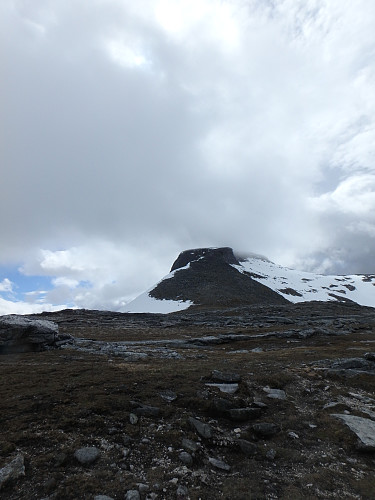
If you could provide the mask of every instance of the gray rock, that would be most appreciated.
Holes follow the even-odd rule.
[[[137,416],[152,417],[158,417],[161,410],[157,407],[150,406],[146,405],[143,405],[139,407],[134,409],[133,411]]]
[[[165,390],[160,393],[160,397],[164,400],[168,402],[172,402],[176,400],[177,399],[177,395],[174,391],[170,390]]]
[[[221,470],[229,472],[231,468],[230,465],[229,465],[223,461],[215,458],[210,457],[208,460],[211,465]]]
[[[268,450],[266,454],[266,458],[269,460],[274,460],[276,457],[276,450],[272,449],[271,449],[269,450]]]
[[[242,452],[247,456],[251,457],[257,454],[257,445],[249,441],[242,439],[238,439],[237,442]]]
[[[375,421],[369,419],[351,415],[341,414],[332,414],[332,416],[337,418],[343,421],[357,436],[359,440],[358,443],[357,448],[362,451],[375,452]]]
[[[239,387],[237,383],[206,383],[205,385],[209,387],[217,387],[221,392],[229,394],[233,394],[238,391],[238,387]]]
[[[179,485],[177,489],[176,495],[178,500],[181,499],[188,497],[188,490],[185,486],[181,485]]]
[[[94,498],[94,500],[114,500],[113,498],[106,495],[96,495]]]
[[[267,393],[267,397],[274,399],[284,400],[286,399],[286,395],[285,391],[278,389],[274,389],[267,387],[265,387],[264,386],[263,391]]]
[[[199,449],[199,445],[195,442],[186,438],[183,438],[182,441],[182,447],[186,450],[192,453],[194,453]]]
[[[100,451],[98,448],[94,447],[84,447],[75,451],[74,455],[78,462],[82,464],[83,465],[88,465],[92,463],[98,459],[100,455]]]
[[[184,451],[179,454],[179,459],[186,465],[192,465],[193,461],[193,459],[191,455],[185,451]]]
[[[59,333],[58,325],[52,321],[42,320],[32,320],[25,317],[13,315],[9,315],[0,317],[0,354],[4,354],[18,352],[34,352],[58,347],[63,344],[69,342],[73,342],[73,338],[69,335]]]
[[[212,436],[212,430],[211,426],[200,421],[192,417],[189,417],[189,422],[199,435],[205,439],[210,439]]]
[[[212,379],[219,382],[230,383],[236,383],[241,381],[241,376],[237,373],[230,373],[222,372],[218,370],[213,370],[211,375]]]
[[[375,362],[375,352],[368,352],[364,354],[364,358],[367,360]]]
[[[230,410],[234,408],[234,404],[233,402],[226,399],[220,398],[214,398],[214,399],[211,406],[211,413],[215,416],[226,416],[229,411]]]
[[[128,490],[125,495],[125,500],[140,500],[140,494],[138,490]]]
[[[0,490],[8,481],[17,479],[20,477],[25,475],[24,459],[23,455],[19,454],[8,464],[4,467],[0,469]]]
[[[241,421],[246,421],[258,418],[260,415],[262,411],[260,408],[237,408],[229,410],[229,417],[231,420],[240,422]]]
[[[265,438],[271,437],[275,435],[279,432],[280,432],[280,427],[277,425],[272,423],[262,422],[261,423],[257,423],[252,426],[254,432],[259,436]]]
[[[138,420],[138,416],[134,413],[130,413],[129,416],[129,420],[132,425],[136,425],[137,424],[139,419]]]

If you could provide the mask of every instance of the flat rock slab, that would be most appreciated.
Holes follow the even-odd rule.
[[[8,481],[17,479],[21,476],[25,476],[24,458],[21,454],[14,458],[11,462],[4,467],[0,469],[0,490]]]
[[[375,452],[375,421],[369,419],[351,415],[341,414],[332,414],[332,416],[337,418],[343,421],[357,436],[359,440],[358,445],[358,449],[363,451]]]
[[[233,394],[238,391],[239,385],[236,383],[206,383],[205,385],[209,387],[214,387],[218,388],[221,392],[229,394]]]
[[[265,387],[264,386],[263,391],[267,393],[267,397],[273,399],[285,400],[286,399],[286,395],[285,391],[279,389],[275,389],[267,387]]]
[[[229,472],[231,468],[230,465],[229,465],[221,460],[214,458],[209,458],[209,463],[216,468],[224,471]]]

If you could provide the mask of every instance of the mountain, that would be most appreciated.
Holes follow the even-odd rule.
[[[153,287],[126,305],[126,312],[141,312],[168,313],[186,309],[191,306],[209,308],[233,307],[247,305],[273,305],[311,301],[326,301],[355,302],[361,305],[375,307],[375,275],[342,275],[332,276],[303,272],[279,266],[262,256],[251,254],[245,257],[237,255],[228,247],[221,248],[203,248],[187,250],[181,253],[173,264],[170,273]]]

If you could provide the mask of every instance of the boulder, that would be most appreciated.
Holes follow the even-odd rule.
[[[59,329],[57,324],[51,321],[30,319],[22,316],[12,315],[9,315],[0,317],[0,354],[27,352],[36,352],[59,347],[63,344],[72,342],[73,338],[69,335],[59,333]]]
[[[358,439],[358,443],[357,448],[361,451],[375,452],[375,421],[369,419],[356,416],[352,415],[342,414],[332,414],[332,416],[341,420],[357,435]]]

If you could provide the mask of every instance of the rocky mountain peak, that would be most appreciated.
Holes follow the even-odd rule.
[[[240,263],[235,256],[232,248],[228,247],[222,247],[218,248],[201,248],[186,250],[180,253],[178,257],[171,267],[171,272],[184,267],[191,262],[196,261],[200,259],[204,259],[211,262],[230,264],[234,264],[238,265]]]

